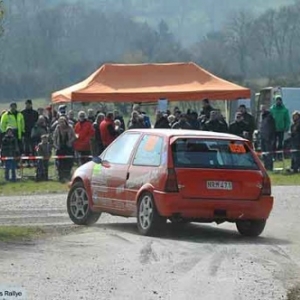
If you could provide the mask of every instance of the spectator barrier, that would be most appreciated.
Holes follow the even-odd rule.
[[[0,157],[0,161],[15,160],[19,162],[19,171],[20,169],[19,179],[23,179],[24,175],[23,172],[26,167],[28,166],[24,165],[25,160],[26,162],[30,161],[34,162],[35,161],[48,159],[42,156],[20,156],[18,157]],[[274,168],[274,171],[282,171],[286,169],[284,157],[284,154],[289,154],[297,152],[299,152],[300,150],[295,149],[292,149],[288,150],[281,150],[268,152],[264,152],[256,151],[256,154],[261,157],[272,154],[272,155],[277,154],[282,154],[282,167],[280,168]],[[76,155],[54,155],[49,158],[49,161],[53,160],[70,159],[70,158],[75,159],[75,165],[77,160],[81,158],[90,158],[90,159],[94,156],[90,155],[84,155],[80,156]]]

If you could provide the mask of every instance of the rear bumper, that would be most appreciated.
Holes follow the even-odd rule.
[[[230,221],[245,219],[267,219],[269,216],[273,206],[273,196],[263,196],[256,201],[234,200],[189,199],[184,199],[178,194],[167,194],[158,192],[154,192],[155,201],[159,214],[165,217],[170,217],[175,215],[179,215],[184,218],[195,219],[201,219],[209,221],[219,220],[222,219]],[[220,215],[220,211],[225,214]]]

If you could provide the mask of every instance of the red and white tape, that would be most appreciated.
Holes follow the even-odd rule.
[[[54,159],[62,159],[79,158],[92,158],[92,156],[82,156],[64,155],[56,155],[49,157],[49,158],[41,156],[30,156],[12,157],[0,157],[0,160],[4,161],[9,160],[34,160],[49,159],[53,158]]]

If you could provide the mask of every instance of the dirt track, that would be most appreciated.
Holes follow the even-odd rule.
[[[6,284],[25,287],[29,299],[114,299],[229,299],[286,299],[287,291],[300,282],[300,237],[299,233],[300,187],[275,187],[274,192],[276,199],[275,208],[262,237],[255,240],[242,238],[236,231],[234,225],[230,224],[218,226],[193,224],[179,230],[168,228],[161,238],[151,238],[138,235],[134,219],[126,219],[104,215],[100,219],[96,226],[89,228],[81,228],[66,236],[55,236],[42,241],[24,244],[1,244],[0,253],[1,266],[0,285]],[[68,219],[65,208],[65,195],[0,198],[2,209],[0,213],[0,224],[33,224],[46,225],[63,230],[75,228]]]

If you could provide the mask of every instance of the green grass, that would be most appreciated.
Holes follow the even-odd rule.
[[[57,176],[55,170],[53,163],[49,165],[49,174],[50,180],[43,182],[36,182],[34,178],[35,178],[35,168],[23,168],[23,177],[15,182],[6,182],[4,179],[4,169],[0,168],[0,196],[25,195],[40,194],[44,194],[67,193],[68,189],[67,183],[62,183],[58,182]],[[18,170],[17,173],[20,177],[20,170]]]
[[[273,173],[269,172],[269,175],[271,180],[272,186],[295,186],[300,184],[300,174],[293,174],[286,172],[277,173]]]
[[[31,240],[29,239],[37,238],[45,234],[45,233],[41,228],[37,227],[31,227],[11,226],[0,226],[0,242],[14,241],[17,240]]]
[[[65,184],[58,182],[54,181],[42,182],[38,182],[38,183],[32,180],[28,179],[23,179],[25,180],[18,181],[14,183],[9,182],[9,183],[4,182],[0,182],[0,196],[26,195],[43,194],[67,193],[68,189],[67,184]]]

